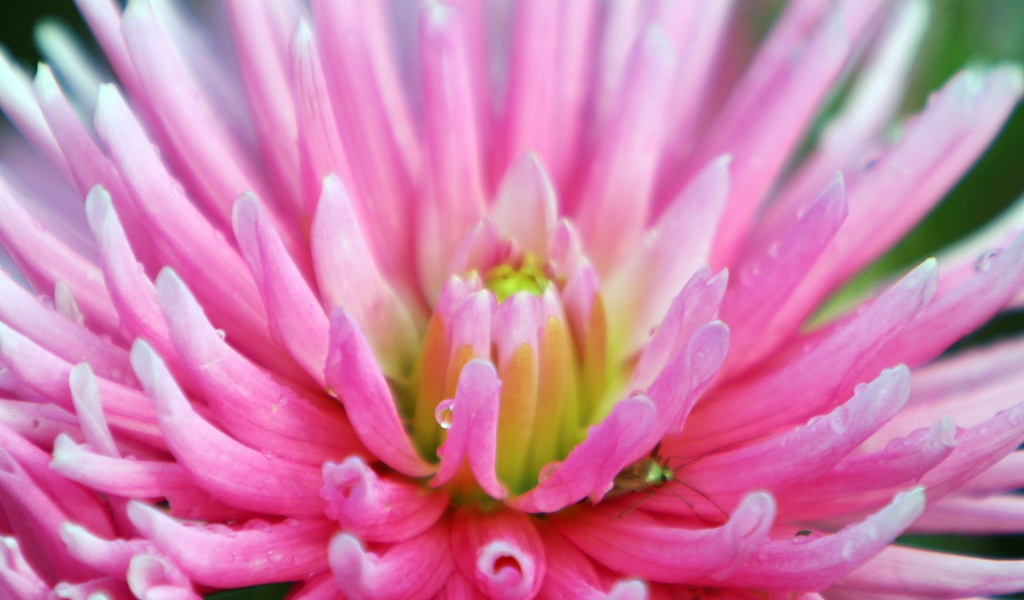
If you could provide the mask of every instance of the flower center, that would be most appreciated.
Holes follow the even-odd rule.
[[[550,281],[545,274],[542,261],[532,254],[525,254],[518,266],[507,263],[503,263],[489,270],[484,277],[484,286],[492,292],[499,303],[503,302],[517,292],[525,292],[536,296],[540,296]]]

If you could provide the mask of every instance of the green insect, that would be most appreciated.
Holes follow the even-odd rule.
[[[681,470],[684,465],[674,468],[669,465],[670,458],[659,456],[660,444],[654,448],[649,456],[628,466],[617,474],[613,480],[613,486],[606,496],[607,500],[633,493],[644,493],[642,497],[623,512],[617,519],[638,507],[654,495],[657,489],[661,489],[677,498],[691,510],[695,516],[703,521],[719,521],[719,518],[707,519],[689,500],[672,488],[677,486],[692,492],[716,508],[718,512],[727,519],[728,515],[712,498],[677,477],[677,470]]]
[[[664,485],[676,480],[674,471],[656,455],[657,447],[652,455],[623,469],[613,480],[613,489],[608,495],[612,497],[630,492],[634,492]]]

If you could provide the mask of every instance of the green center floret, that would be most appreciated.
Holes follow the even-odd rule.
[[[540,296],[550,281],[543,272],[543,263],[531,255],[526,255],[518,266],[506,263],[497,266],[488,271],[484,278],[484,283],[487,289],[493,293],[499,303],[518,292],[525,292]]]

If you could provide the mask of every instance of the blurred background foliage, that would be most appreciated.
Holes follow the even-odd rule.
[[[852,284],[854,291],[870,286],[919,262],[945,245],[958,239],[991,219],[1024,193],[1024,109],[1018,108],[992,146],[940,205],[907,237]],[[930,92],[938,88],[956,71],[966,66],[1012,61],[1024,64],[1024,0],[931,0],[932,12],[928,35],[919,56],[903,113],[909,115],[920,110]],[[70,25],[91,43],[91,39],[71,0],[4,0],[0,28],[0,40],[17,60],[32,71],[39,58],[32,41],[33,26],[42,18],[56,18]],[[964,553],[989,556],[1024,556],[1024,537],[1009,536],[968,539],[955,536],[908,536],[902,541],[912,544],[948,549]],[[1002,315],[966,341],[967,345],[980,343],[1024,330],[1024,313]],[[780,0],[739,0],[754,29],[769,23],[781,4]],[[286,590],[284,586],[266,586],[259,590],[251,589],[220,593],[211,596],[220,600],[281,598]]]

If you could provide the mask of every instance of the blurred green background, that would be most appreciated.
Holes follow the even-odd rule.
[[[1018,109],[990,149],[937,209],[895,249],[868,270],[859,283],[866,285],[923,259],[944,245],[961,237],[989,220],[1024,192],[1024,109]],[[1009,60],[1024,63],[1024,0],[934,0],[929,34],[917,63],[916,73],[905,106],[907,115],[919,110],[930,91],[936,89],[957,70],[965,66]],[[70,24],[88,40],[87,32],[70,0],[4,0],[0,15],[0,40],[19,61],[31,69],[39,58],[32,44],[32,25],[44,17],[56,17]],[[997,537],[973,539],[950,537],[916,536],[906,542],[952,549],[966,553],[990,556],[1024,556],[1024,537]],[[1017,314],[1000,317],[966,342],[976,343],[1024,330],[1024,316]],[[217,598],[245,599],[282,598],[285,587],[269,586],[261,591],[248,590],[216,594]],[[766,2],[747,1],[757,21],[764,22],[778,7],[779,1]]]

